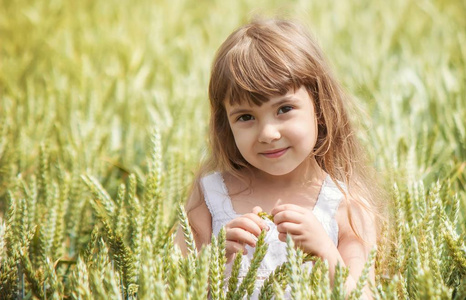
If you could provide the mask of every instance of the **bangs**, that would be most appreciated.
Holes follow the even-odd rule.
[[[237,44],[226,53],[224,64],[224,72],[225,94],[222,102],[228,100],[232,106],[234,104],[239,104],[247,101],[250,105],[254,104],[259,106],[268,101],[270,97],[274,96],[285,95],[291,88],[296,89],[303,84],[302,79],[305,77],[299,69],[299,64],[291,58],[297,53],[291,49],[284,49],[284,47],[277,47],[277,45],[287,45],[287,43],[277,43],[277,36],[271,36],[264,34],[255,34],[249,30],[243,38],[243,41]]]

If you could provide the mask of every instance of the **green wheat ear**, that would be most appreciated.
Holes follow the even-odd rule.
[[[268,248],[268,244],[265,242],[265,238],[267,231],[263,229],[260,235],[259,235],[254,254],[252,259],[247,273],[236,292],[234,299],[238,300],[243,298],[243,297],[247,292],[248,298],[253,294],[255,284],[257,271],[261,263],[264,258]]]

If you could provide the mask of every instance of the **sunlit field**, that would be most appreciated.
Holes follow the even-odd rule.
[[[213,299],[241,299],[249,293],[255,277],[254,263],[242,285],[233,278],[223,285],[225,236],[214,237],[212,244],[197,254],[183,208],[189,187],[199,164],[206,155],[209,112],[207,90],[211,63],[216,50],[229,33],[255,16],[277,16],[296,19],[308,26],[319,42],[343,86],[353,100],[352,117],[387,194],[389,217],[382,230],[378,250],[369,258],[376,263],[376,284],[370,286],[375,299],[466,299],[466,2],[453,0],[337,1],[207,1],[90,0],[74,1],[0,0],[0,299],[207,299],[208,292]],[[289,245],[289,263],[271,275],[263,289],[261,299],[281,299],[287,283],[294,299],[345,299],[343,283],[348,270],[339,269],[334,286],[330,287],[326,263],[318,261],[310,274],[303,273],[299,266],[304,256]],[[191,251],[185,258],[173,242],[173,229],[179,221],[182,225]],[[349,297],[358,300],[368,275],[364,271],[357,288]],[[265,253],[265,244],[256,253]]]

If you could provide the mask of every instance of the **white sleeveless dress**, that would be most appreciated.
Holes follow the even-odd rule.
[[[220,172],[215,172],[206,176],[201,179],[201,186],[204,196],[205,201],[212,217],[212,233],[217,236],[221,228],[231,220],[241,215],[234,211],[228,191]],[[335,219],[335,215],[342,199],[343,195],[328,174],[323,183],[316,203],[313,209],[313,213],[336,246],[338,246],[338,225]],[[266,234],[265,241],[269,244],[268,250],[257,272],[257,278],[254,292],[251,299],[257,299],[259,294],[260,289],[264,281],[275,268],[286,261],[286,243],[282,242],[278,239],[278,232],[275,224],[271,221],[267,219],[265,220],[270,229]],[[255,250],[247,245],[246,247],[248,254],[243,256],[242,263],[239,274],[240,282],[246,275]],[[226,267],[226,278],[228,281],[231,271],[232,261]]]

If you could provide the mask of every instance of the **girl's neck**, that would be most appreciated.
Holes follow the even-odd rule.
[[[296,169],[289,173],[281,176],[273,176],[257,169],[250,170],[253,172],[246,172],[242,174],[246,176],[242,181],[237,177],[227,173],[223,175],[234,210],[240,214],[251,212],[254,206],[259,206],[265,211],[270,212],[275,206],[286,203],[298,205],[312,209],[315,205],[323,183],[327,174],[317,164],[314,159],[302,164]]]

